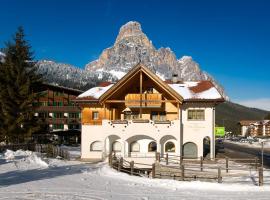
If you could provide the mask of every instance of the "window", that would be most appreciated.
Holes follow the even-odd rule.
[[[138,142],[134,142],[130,144],[130,152],[140,152],[140,146]]]
[[[93,113],[92,111],[92,119],[95,120],[99,119],[99,112],[94,111]]]
[[[53,102],[53,106],[63,106],[63,102]]]
[[[166,121],[166,112],[161,112],[155,111],[151,113],[151,119],[154,121]]]
[[[165,152],[175,152],[175,146],[173,142],[167,142],[165,145]]]
[[[54,118],[63,118],[63,113],[54,113]]]
[[[47,118],[48,117],[47,113],[43,112],[44,113],[39,113],[39,117],[42,118]]]
[[[115,141],[112,145],[112,151],[119,152],[121,152],[121,143],[117,141]]]
[[[102,145],[101,141],[96,141],[92,143],[91,143],[90,147],[90,151],[102,151]]]
[[[69,113],[69,118],[79,118],[79,113]]]
[[[64,124],[54,124],[53,127],[53,129],[64,129]]]
[[[188,110],[188,120],[204,120],[205,118],[205,111],[203,110]]]
[[[150,142],[148,146],[148,152],[155,152],[157,150],[157,146],[156,142],[152,141],[154,142]]]

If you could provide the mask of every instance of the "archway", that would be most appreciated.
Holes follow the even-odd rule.
[[[209,136],[205,136],[207,137],[204,137],[203,142],[203,157],[205,157],[210,153],[210,149],[211,141]]]
[[[149,143],[148,146],[148,152],[156,152],[157,150],[157,143],[154,141],[153,141]]]
[[[118,141],[114,141],[112,144],[112,151],[115,152],[121,152],[122,146],[120,142]]]
[[[105,147],[105,153],[108,154],[114,151],[112,150],[115,149],[117,149],[118,147],[118,149],[121,147],[122,150],[121,138],[119,136],[115,135],[109,135],[109,136],[105,138],[104,149]],[[119,144],[115,144],[113,143],[117,141],[120,143],[120,147],[119,146]],[[114,148],[114,144],[115,146],[115,148]]]
[[[133,141],[130,145],[130,152],[140,152],[140,145],[136,140],[134,143]]]
[[[197,145],[195,143],[191,142],[188,142],[184,144],[183,147],[183,154],[184,158],[197,158]]]
[[[161,156],[164,156],[165,153],[179,153],[177,148],[177,140],[174,136],[170,135],[167,135],[163,136],[160,140],[161,148],[160,150]],[[173,150],[169,151],[166,151],[166,144],[169,142],[172,142],[170,143],[167,145],[170,145],[172,143],[174,144],[174,152]]]

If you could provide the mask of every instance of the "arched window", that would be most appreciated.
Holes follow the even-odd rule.
[[[153,141],[149,143],[148,148],[148,152],[155,152],[157,150],[157,146],[156,142]]]
[[[130,152],[140,152],[140,146],[138,142],[134,142],[130,144]]]
[[[100,141],[96,141],[92,143],[91,143],[90,147],[90,151],[102,151],[102,142]]]
[[[175,144],[172,142],[167,142],[165,145],[165,152],[175,152]]]
[[[121,152],[121,143],[119,141],[115,141],[114,143],[113,141],[112,147],[112,151],[119,152]]]

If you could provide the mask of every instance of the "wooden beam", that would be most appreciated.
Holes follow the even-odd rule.
[[[142,71],[140,71],[140,118],[142,118]]]
[[[177,120],[179,120],[179,103],[177,103]]]
[[[104,102],[103,106],[104,112],[103,111],[104,114],[103,119],[106,119],[106,107]]]

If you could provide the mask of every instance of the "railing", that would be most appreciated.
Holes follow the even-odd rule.
[[[80,112],[80,109],[76,106],[41,106],[34,109],[36,110],[34,111],[39,112]]]
[[[161,101],[162,99],[162,94],[157,93],[149,94],[146,93],[142,94],[142,102],[141,101],[141,94],[127,94],[125,97],[125,103],[126,107],[141,107],[139,106],[146,107],[161,107],[162,103]],[[142,103],[142,105],[140,104]]]
[[[264,175],[264,171],[270,172],[268,169],[264,169],[259,165],[259,161],[257,157],[253,159],[233,158],[235,159],[227,158],[218,159],[215,161],[201,158],[194,160],[186,159],[183,157],[175,155],[169,155],[168,153],[161,157],[159,152],[155,154],[156,162],[151,165],[142,163],[137,163],[133,161],[127,161],[120,157],[113,154],[109,154],[109,165],[113,168],[131,175],[144,176],[155,178],[162,178],[178,180],[184,181],[189,180],[214,180],[219,183],[223,183],[223,178],[238,178],[246,175],[250,175],[252,169],[257,175],[254,174],[250,179],[256,185],[261,186],[264,184],[270,184],[270,175]],[[237,161],[246,162],[244,166],[234,165],[229,163]]]

